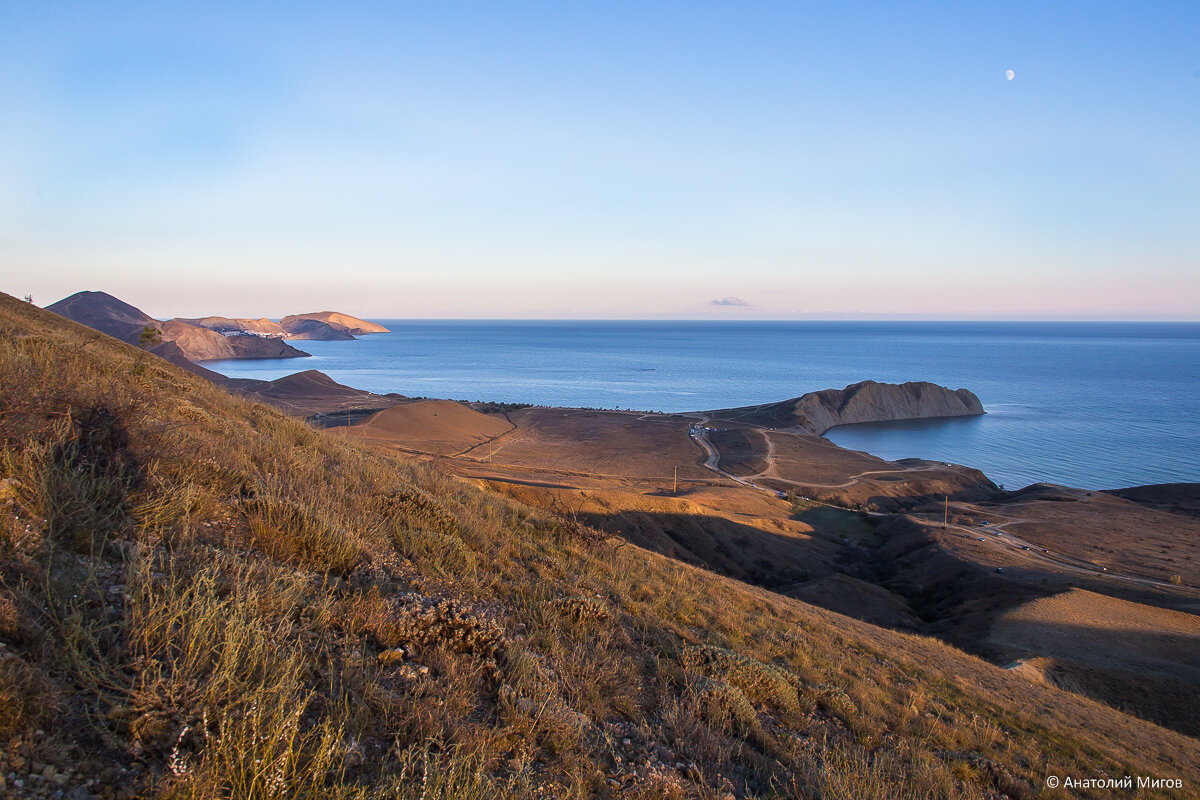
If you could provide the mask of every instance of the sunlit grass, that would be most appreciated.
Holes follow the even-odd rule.
[[[1031,711],[1054,691],[1003,681],[1006,694],[980,688],[997,671],[940,643],[857,625],[760,590],[571,528],[577,524],[476,489],[427,466],[325,435],[271,409],[250,404],[117,343],[0,297],[0,476],[15,487],[0,528],[0,746],[45,731],[37,747],[126,768],[146,765],[136,779],[142,795],[185,798],[304,797],[489,798],[522,797],[967,797],[1020,796],[1048,771],[1122,774],[1163,746],[1150,727],[1078,699],[1057,700],[1071,711]],[[850,537],[870,534],[854,515],[839,519]],[[1089,725],[1059,728],[1072,715],[1087,716]]]

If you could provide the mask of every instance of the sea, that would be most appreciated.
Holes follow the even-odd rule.
[[[975,392],[988,412],[982,417],[842,426],[826,434],[836,444],[890,459],[916,457],[972,465],[1009,490],[1042,481],[1095,490],[1153,483],[1200,482],[1200,323],[960,322],[798,321],[776,322],[656,321],[450,321],[376,320],[392,331],[339,342],[295,341],[312,359],[209,361],[204,365],[230,376],[271,379],[304,369],[318,369],[340,383],[381,393],[396,392],[410,396],[577,407],[677,412],[767,403],[869,379],[884,382],[927,381]]]

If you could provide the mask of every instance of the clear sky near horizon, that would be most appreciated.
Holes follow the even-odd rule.
[[[0,1],[0,290],[47,304],[80,289],[103,289],[159,317],[207,314],[270,316],[329,307],[366,317],[786,318],[806,315],[977,318],[1200,319],[1200,2],[687,3],[81,3]]]

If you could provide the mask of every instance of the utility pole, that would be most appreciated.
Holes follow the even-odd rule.
[[[943,529],[948,528],[948,496],[949,495],[945,496],[944,515]]]
[[[677,464],[674,469],[674,473],[673,494],[677,496],[678,476],[678,469]]]

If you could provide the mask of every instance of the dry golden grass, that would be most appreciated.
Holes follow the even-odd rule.
[[[61,767],[68,790],[92,779],[95,794],[178,798],[307,797],[481,798],[966,797],[1033,797],[1047,775],[1179,775],[1195,795],[1200,747],[1192,740],[1052,688],[1034,686],[935,641],[886,631],[627,546],[572,533],[573,525],[413,462],[324,434],[267,408],[247,403],[136,350],[0,296],[0,478],[16,489],[0,514],[0,748]]]

